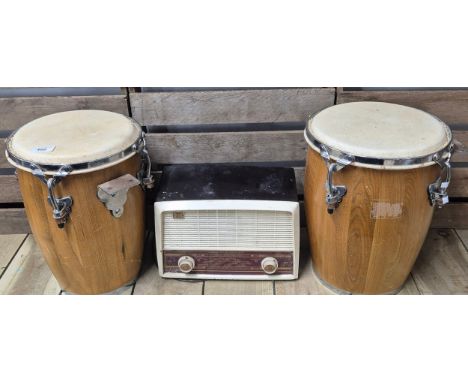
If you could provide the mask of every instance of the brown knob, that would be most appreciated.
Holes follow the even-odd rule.
[[[268,274],[273,274],[277,271],[278,267],[278,263],[276,259],[272,257],[267,257],[263,259],[261,263],[261,266],[264,272]]]
[[[195,266],[195,261],[192,257],[188,256],[183,256],[179,258],[178,262],[178,266],[181,272],[186,273],[190,273],[193,269]]]

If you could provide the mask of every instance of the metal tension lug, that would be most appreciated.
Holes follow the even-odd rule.
[[[324,145],[322,145],[320,153],[325,162],[327,166],[327,180],[325,184],[326,194],[325,201],[327,205],[327,213],[332,214],[342,201],[343,197],[347,194],[347,189],[345,185],[333,185],[333,173],[341,170],[351,163],[354,159],[353,157],[344,155],[335,162],[331,162],[331,158],[327,149]]]
[[[120,177],[99,185],[97,188],[97,195],[99,200],[104,203],[107,209],[111,211],[112,215],[117,218],[122,216],[124,209],[124,205],[127,199],[127,193],[130,188],[140,185],[140,181],[129,173]]]
[[[431,206],[436,206],[440,208],[445,204],[449,203],[449,197],[447,193],[447,190],[450,184],[451,176],[451,167],[450,162],[451,152],[449,152],[445,160],[436,160],[439,158],[434,158],[441,168],[441,173],[434,183],[431,183],[428,187],[428,193],[429,201]]]

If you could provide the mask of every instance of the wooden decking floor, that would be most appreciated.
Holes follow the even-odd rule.
[[[182,281],[171,279],[162,279],[159,275],[151,255],[145,255],[140,277],[134,285],[119,290],[117,294],[166,295],[225,295],[229,294],[246,295],[283,295],[332,294],[332,292],[323,286],[316,278],[313,272],[305,233],[303,231],[301,247],[301,263],[299,279],[294,281]],[[425,294],[468,294],[468,230],[440,229],[431,229],[412,272],[400,294],[410,295]],[[0,294],[63,294],[60,287],[50,271],[32,235],[16,234],[18,235],[0,235]]]

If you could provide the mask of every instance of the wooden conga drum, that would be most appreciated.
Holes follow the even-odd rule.
[[[452,150],[452,135],[449,127],[437,118],[425,112],[407,106],[378,102],[356,102],[332,106],[320,112],[308,120],[305,132],[308,149],[304,185],[305,207],[314,271],[321,281],[337,293],[366,294],[389,294],[398,292],[409,275],[427,234],[435,206],[441,206],[448,202],[447,189],[450,179],[450,158]]]
[[[6,154],[10,163],[17,167],[17,174],[27,216],[33,233],[52,272],[63,290],[78,294],[98,294],[110,292],[133,282],[139,272],[144,244],[144,187],[151,187],[150,163],[143,132],[137,123],[124,115],[100,110],[85,110],[58,113],[39,118],[21,127],[10,136],[7,142]]]

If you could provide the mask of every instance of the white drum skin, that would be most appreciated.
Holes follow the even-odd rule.
[[[8,153],[20,159],[42,165],[72,165],[76,163],[91,162],[116,155],[126,149],[138,140],[141,134],[141,129],[135,121],[121,114],[100,110],[75,110],[48,115],[32,121],[18,129],[9,139],[7,145],[7,159],[14,165],[26,171],[32,170],[15,162]],[[136,151],[132,151],[127,154],[105,164],[86,169],[77,169],[72,172],[75,174],[84,173],[98,170],[124,161],[134,155]]]
[[[329,147],[338,151],[356,156],[368,158],[378,158],[383,160],[406,159],[429,156],[442,150],[450,144],[452,135],[448,126],[436,117],[423,111],[410,107],[396,104],[380,102],[351,102],[330,107],[318,113],[309,120],[305,132],[305,137],[310,147],[316,151],[320,150],[311,142],[312,138]],[[433,164],[433,160],[420,163],[401,165],[396,166],[390,162],[378,165],[354,162],[353,166],[383,169],[407,169],[427,166]],[[332,155],[332,159],[338,159]]]

